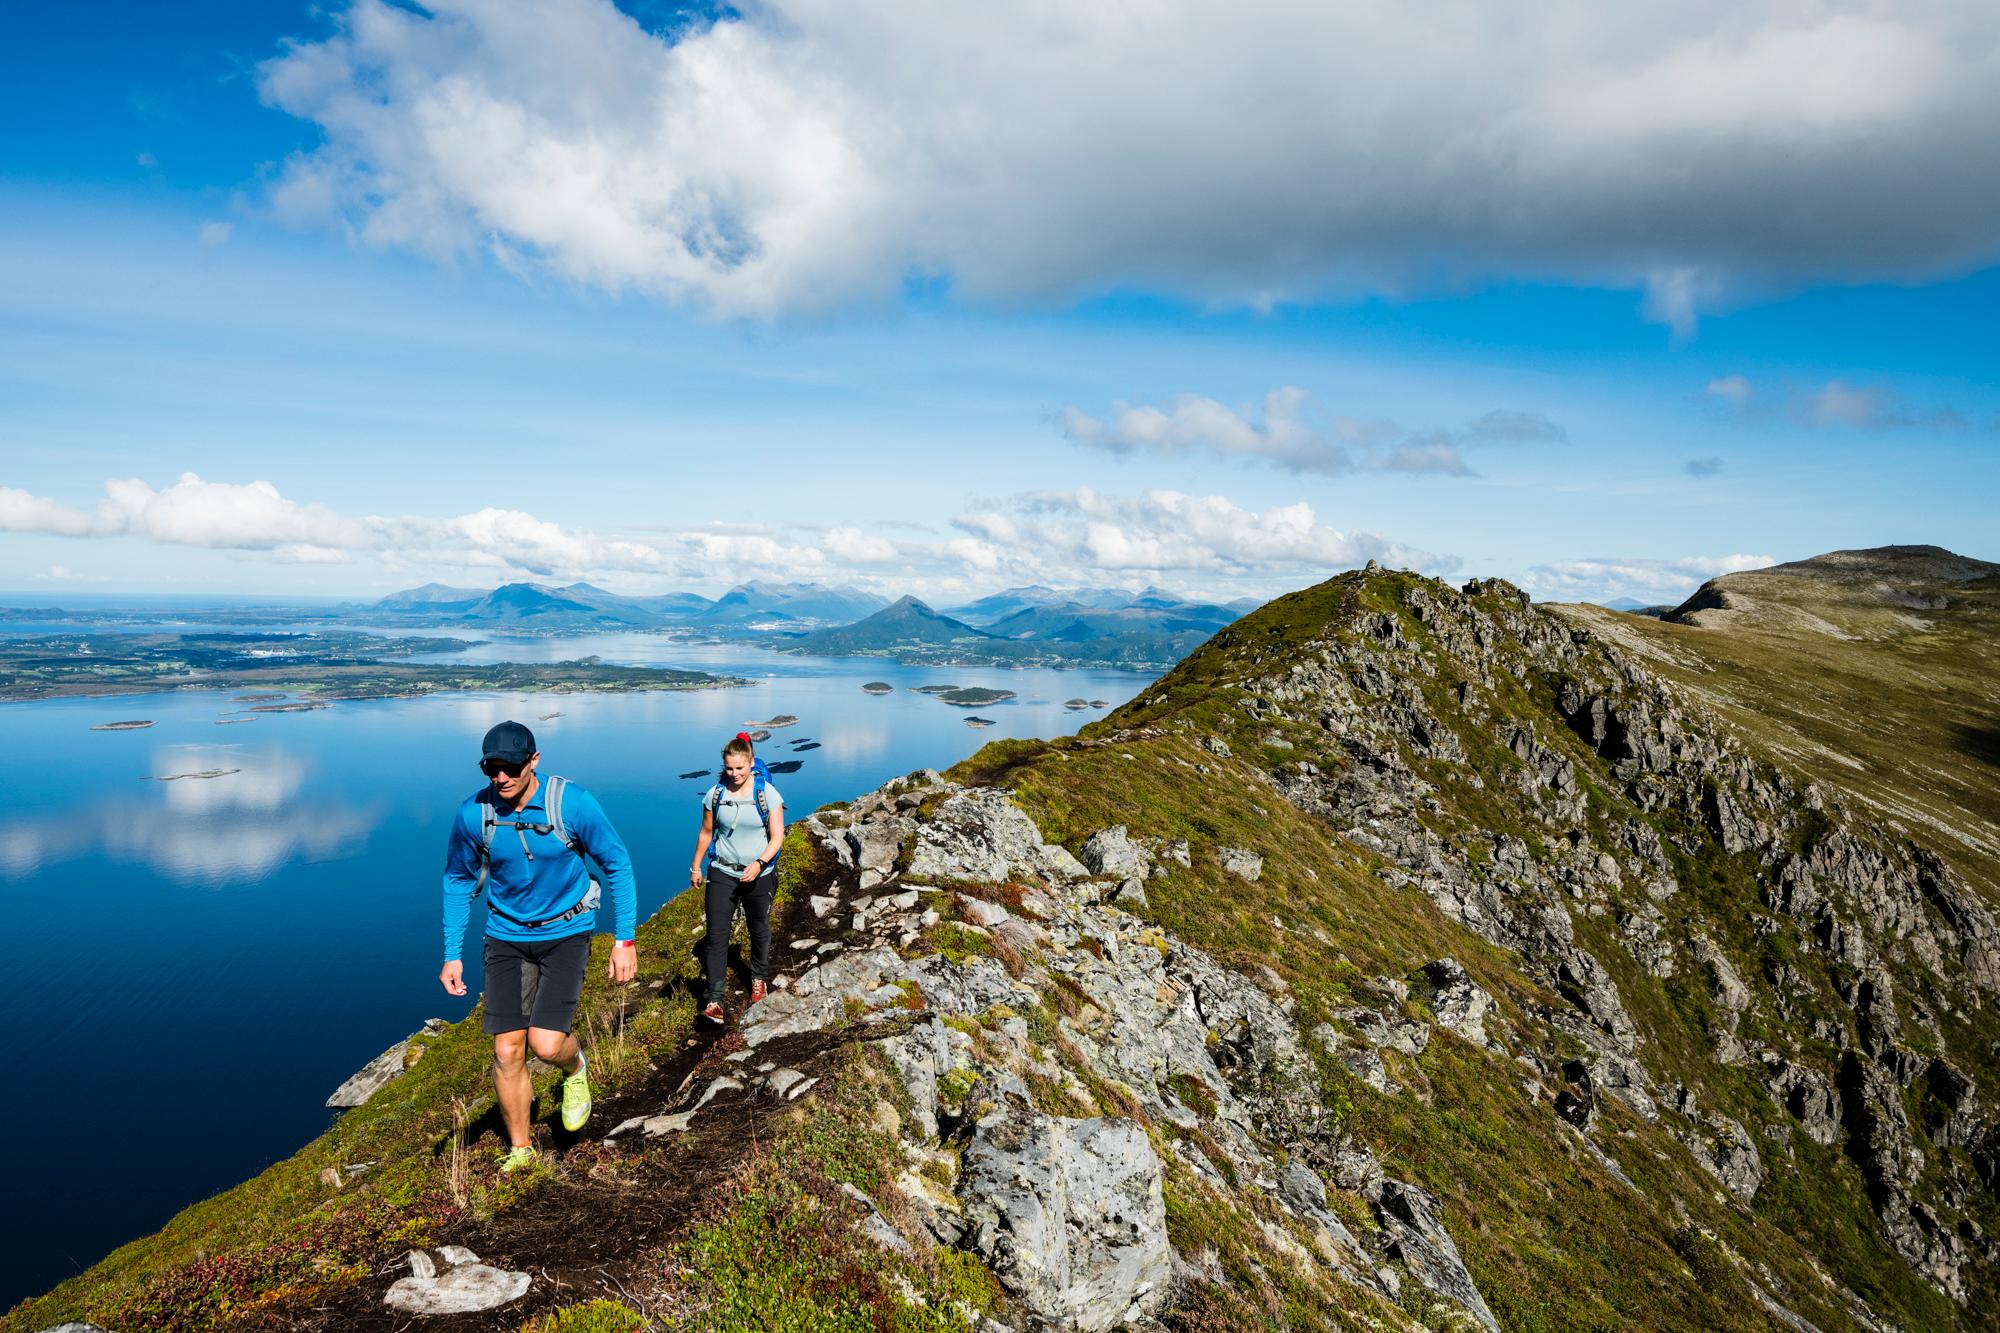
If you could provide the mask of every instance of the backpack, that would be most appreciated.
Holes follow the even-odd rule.
[[[752,775],[753,795],[761,825],[768,831],[769,813],[766,791],[770,773],[763,759],[752,756]],[[717,782],[704,797],[704,809],[712,815],[717,815],[724,792],[724,784]],[[718,839],[711,839],[704,870],[715,861]],[[774,854],[766,870],[775,870],[780,854]]]
[[[543,780],[541,790],[548,819],[546,823],[518,820],[499,821],[490,788],[481,794],[481,834],[478,850],[480,867],[478,880],[472,895],[475,900],[483,891],[489,876],[492,840],[497,827],[513,827],[520,838],[526,859],[533,862],[534,857],[526,842],[525,832],[553,833],[573,855],[585,860],[590,882],[583,899],[565,913],[540,921],[518,923],[533,929],[574,917],[594,908],[600,900],[601,892],[597,876],[591,872],[592,860],[581,839],[563,821],[562,806],[567,780],[560,776],[551,776]],[[489,912],[501,910],[489,903]],[[502,911],[509,920],[519,920]]]

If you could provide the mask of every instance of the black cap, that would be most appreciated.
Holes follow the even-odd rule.
[[[532,732],[524,725],[510,720],[497,724],[486,733],[483,743],[483,760],[497,759],[515,763],[523,763],[536,752],[536,743]]]

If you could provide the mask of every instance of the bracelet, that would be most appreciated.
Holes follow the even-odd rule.
[[[635,947],[635,941],[630,939],[618,940],[614,942],[614,947],[632,948]]]

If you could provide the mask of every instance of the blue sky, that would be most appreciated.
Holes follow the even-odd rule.
[[[45,601],[105,592],[365,594],[417,583],[581,578],[635,592],[790,576],[950,598],[1027,580],[1267,596],[1375,556],[1437,573],[1512,577],[1543,597],[1674,599],[1713,573],[1845,547],[1921,541],[2000,559],[1999,170],[1976,126],[2000,113],[2000,20],[1978,5],[1903,18],[1856,6],[1691,6],[1667,19],[1470,4],[1460,32],[1403,32],[1363,5],[1253,4],[1223,26],[1204,9],[1161,5],[1140,28],[986,6],[978,22],[943,23],[928,6],[782,4],[719,20],[667,6],[455,0],[423,12],[380,5],[13,5],[0,10],[0,583]]]

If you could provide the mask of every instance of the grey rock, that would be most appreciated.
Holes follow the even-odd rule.
[[[967,919],[983,927],[991,928],[1011,919],[1011,914],[1004,905],[976,898],[960,897],[961,914]]]
[[[845,1000],[851,997],[865,1004],[868,994],[888,981],[900,979],[906,974],[906,965],[893,949],[879,945],[872,949],[851,951],[826,959],[796,978],[790,990],[768,995],[766,999],[750,1009],[738,1024],[738,1032],[752,1049],[778,1037],[825,1028],[845,1020]]]
[[[1011,1296],[1035,1316],[1084,1333],[1098,1333],[1132,1317],[1152,1314],[1164,1306],[1169,1294],[1170,1250],[1166,1237],[1161,1165],[1144,1131],[1133,1121],[1118,1119],[1077,1120],[1043,1115],[1010,1096],[1001,1110],[981,1119],[965,1152],[958,1192],[969,1224],[967,1245],[985,1258]]]
[[[1385,1234],[1385,1252],[1389,1258],[1400,1263],[1428,1291],[1460,1307],[1489,1333],[1499,1333],[1499,1326],[1460,1258],[1456,1246],[1442,1224],[1436,1200],[1416,1185],[1384,1179],[1374,1202],[1376,1214]]]
[[[437,1274],[437,1268],[431,1257],[422,1250],[412,1250],[405,1258],[412,1276],[420,1278],[434,1278]]]
[[[409,1048],[418,1039],[442,1035],[449,1028],[443,1019],[427,1019],[419,1031],[389,1047],[341,1084],[325,1102],[327,1108],[350,1109],[363,1105],[386,1085],[402,1075],[406,1071]]]
[[[1741,1123],[1731,1118],[1712,1113],[1693,1129],[1680,1135],[1695,1159],[1733,1194],[1746,1204],[1753,1201],[1763,1179],[1762,1163],[1753,1141]]]
[[[1362,1006],[1333,1011],[1333,1016],[1353,1027],[1368,1044],[1377,1048],[1393,1049],[1410,1056],[1420,1055],[1428,1045],[1430,1030],[1427,1025],[1398,1014],[1385,1014]]]
[[[1260,879],[1263,866],[1262,857],[1246,849],[1225,846],[1217,848],[1218,860],[1225,871],[1248,881],[1254,882]]]
[[[452,1266],[438,1276],[418,1275],[400,1279],[390,1287],[383,1300],[387,1306],[405,1313],[426,1316],[472,1313],[492,1309],[521,1298],[532,1284],[528,1273],[505,1270],[474,1262]]]
[[[1093,874],[1117,876],[1122,879],[1146,877],[1150,872],[1150,858],[1145,849],[1131,840],[1125,825],[1115,825],[1093,834],[1081,848],[1080,861]]]
[[[913,1126],[921,1139],[933,1139],[938,1133],[938,1079],[955,1067],[952,1047],[946,1036],[948,1029],[937,1017],[932,1016],[901,1035],[883,1040],[876,1045],[897,1071],[911,1102]]]
[[[1424,972],[1434,990],[1430,1006],[1440,1025],[1475,1045],[1487,1046],[1491,1043],[1484,1026],[1486,1016],[1495,1009],[1491,996],[1470,980],[1462,965],[1454,959],[1444,957],[1425,966]]]
[[[999,792],[980,789],[957,792],[942,802],[931,819],[917,828],[917,847],[908,873],[926,879],[955,879],[992,883],[1005,881],[1016,874],[1059,880],[1082,878],[1089,872],[1066,849],[1042,843],[1039,831],[1025,813]]]

